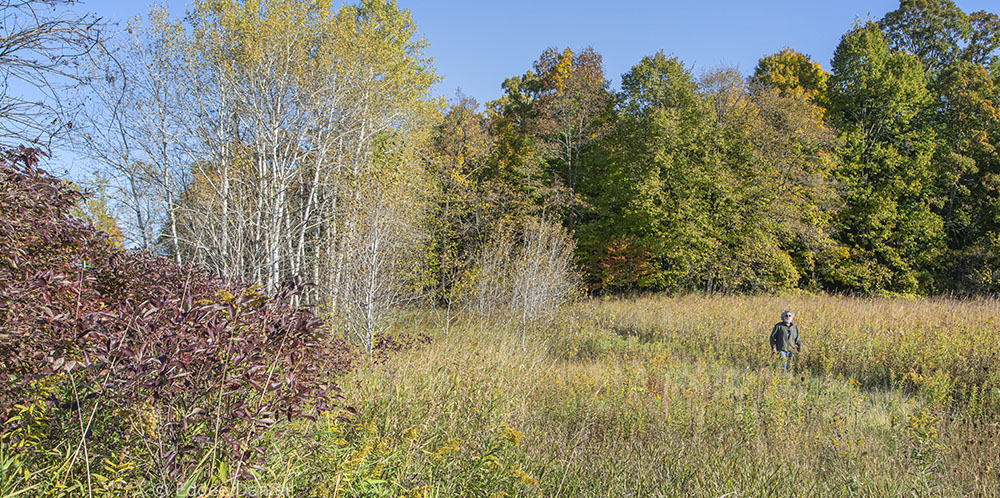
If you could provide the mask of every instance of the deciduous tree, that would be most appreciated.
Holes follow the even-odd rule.
[[[813,61],[809,57],[790,48],[784,48],[780,52],[759,59],[751,82],[767,87],[775,88],[784,96],[800,94],[810,100],[815,101],[824,97],[828,75],[818,62]]]
[[[941,191],[940,175],[932,167],[935,133],[927,124],[925,113],[930,103],[923,66],[914,54],[892,50],[878,25],[869,22],[858,25],[843,37],[835,53],[829,89],[830,115],[844,142],[838,176],[845,186],[845,209],[838,215],[839,235],[851,254],[831,275],[836,284],[844,288],[868,292],[884,291],[913,293],[930,288],[928,271],[933,268],[944,242],[942,218],[935,212]]]

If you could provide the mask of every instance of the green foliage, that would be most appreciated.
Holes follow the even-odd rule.
[[[503,83],[504,94],[498,99],[487,103],[487,113],[489,132],[496,142],[483,173],[484,179],[493,184],[500,194],[496,200],[497,206],[517,219],[527,216],[537,216],[547,213],[563,213],[571,200],[571,191],[548,172],[546,145],[539,133],[534,104],[541,89],[541,82],[533,72],[529,71],[523,75],[506,79]]]
[[[735,71],[725,69],[706,75],[699,84],[678,60],[660,53],[645,59],[624,76],[618,105],[619,115],[604,146],[608,157],[600,173],[600,189],[589,199],[594,211],[589,223],[578,229],[582,254],[592,287],[602,292],[638,289],[695,289],[731,291],[771,291],[814,280],[815,255],[829,246],[829,214],[834,196],[830,179],[832,135],[822,122],[822,112],[801,93],[780,94],[777,90],[749,84]],[[642,250],[623,251],[628,245]]]
[[[616,239],[630,240],[652,253],[657,262],[625,261],[614,265],[621,270],[629,266],[648,274],[623,275],[613,278],[625,282],[634,282],[645,288],[673,288],[678,286],[686,268],[696,265],[700,257],[698,240],[702,235],[696,227],[705,225],[703,218],[706,213],[698,205],[700,193],[707,193],[712,189],[711,172],[707,171],[700,144],[708,125],[707,109],[697,93],[696,82],[676,58],[668,58],[659,53],[642,61],[623,77],[623,87],[618,99],[619,115],[604,145],[608,158],[599,174],[600,186],[591,199],[594,215],[589,223],[580,228],[581,248],[591,261],[591,281],[605,281],[609,276],[594,275],[605,251],[614,251],[610,245]],[[642,254],[632,252],[618,257],[634,258]],[[610,290],[620,285],[610,282]]]
[[[893,50],[914,54],[923,62],[929,72],[934,73],[949,65],[961,55],[961,43],[971,34],[972,26],[964,12],[952,0],[901,0],[899,8],[886,14],[879,24],[887,36],[887,41]]]
[[[984,11],[978,11],[969,15],[969,19],[972,29],[968,44],[963,51],[962,57],[967,61],[989,67],[995,65],[1000,60],[1000,56],[997,52],[1000,47],[1000,18],[997,14]]]
[[[940,190],[936,195],[934,212],[943,219],[946,248],[942,262],[935,269],[936,287],[962,293],[990,292],[995,286],[991,271],[996,267],[997,255],[991,241],[996,231],[995,215],[997,197],[990,178],[996,175],[998,158],[995,147],[998,98],[994,76],[988,69],[996,64],[1000,42],[1000,19],[997,15],[983,11],[966,14],[950,0],[908,0],[901,2],[899,9],[889,13],[879,22],[891,49],[917,55],[927,76],[925,82],[933,112],[926,115],[927,125],[935,130],[933,164],[934,173],[940,175]]]
[[[486,118],[476,110],[478,105],[473,99],[460,95],[458,102],[451,106],[431,134],[423,152],[423,158],[433,191],[429,194],[433,204],[424,221],[430,236],[426,248],[427,274],[424,285],[428,287],[433,300],[448,307],[459,298],[461,280],[472,268],[472,251],[484,243],[486,234],[493,232],[504,215],[505,194],[501,182],[487,179],[488,160],[493,148],[493,137],[488,133]],[[506,215],[517,209],[512,206],[506,206]]]
[[[523,76],[509,78],[503,82],[504,95],[489,104],[491,129],[497,139],[496,162],[498,171],[519,174],[512,182],[528,195],[536,213],[543,217],[555,214],[562,215],[571,231],[582,215],[584,194],[595,188],[593,171],[599,158],[597,144],[607,131],[607,123],[611,116],[613,98],[603,73],[602,57],[590,47],[580,51],[547,49]]]
[[[678,58],[659,53],[644,58],[624,75],[612,110],[599,56],[592,50],[546,50],[527,72],[503,82],[504,95],[487,106],[485,135],[447,123],[436,130],[437,155],[459,165],[465,157],[440,145],[468,140],[491,144],[488,155],[477,154],[470,179],[479,193],[455,191],[453,176],[438,174],[439,204],[456,216],[435,216],[439,237],[428,252],[440,296],[450,292],[442,273],[461,274],[458,262],[473,240],[454,235],[470,232],[468,219],[475,219],[480,241],[530,217],[557,213],[577,239],[577,260],[593,293],[649,291],[772,292],[795,287],[867,293],[913,294],[952,291],[978,293],[996,289],[1000,208],[996,186],[1000,164],[997,148],[1000,17],[984,11],[966,15],[950,1],[906,0],[879,22],[858,23],[840,42],[829,74],[807,56],[788,48],[761,58],[751,79],[723,67],[696,79]],[[474,210],[458,198],[467,193],[486,209]],[[482,222],[497,219],[488,211],[507,213],[507,223]]]
[[[1000,228],[1000,192],[995,188],[1000,175],[1000,151],[997,147],[1000,136],[1000,88],[984,66],[970,62],[960,61],[945,69],[937,80],[937,87],[941,94],[938,116],[941,138],[937,151],[938,160],[944,167],[948,188],[947,201],[942,210],[948,237],[948,254],[952,264],[945,266],[942,272],[950,287],[965,292],[995,292],[998,288],[994,273],[1000,255],[995,244]]]
[[[925,116],[931,97],[927,89],[923,68],[916,56],[890,50],[886,38],[873,22],[857,26],[843,38],[835,53],[829,90],[830,116],[842,137],[842,162],[836,173],[845,188],[845,207],[837,216],[840,240],[848,246],[850,254],[840,265],[842,279],[833,283],[841,288],[866,292],[884,291],[910,293],[934,290],[929,274],[938,260],[944,241],[943,221],[935,209],[940,207],[942,189],[940,174],[932,163],[936,137]]]
[[[609,84],[604,75],[602,56],[589,47],[578,52],[567,49],[560,51],[552,49],[545,50],[534,64],[534,71],[540,83],[536,91],[532,109],[536,131],[546,144],[547,161],[554,176],[573,192],[584,194],[591,188],[593,148],[607,131],[607,123],[610,118],[614,97],[608,89]],[[572,230],[578,217],[578,206],[570,205],[567,222]]]

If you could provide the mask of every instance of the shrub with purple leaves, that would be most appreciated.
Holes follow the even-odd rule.
[[[14,448],[86,448],[90,458],[126,452],[138,463],[136,472],[158,483],[175,483],[191,473],[200,461],[227,462],[228,468],[246,472],[263,460],[254,443],[279,420],[310,416],[327,409],[340,398],[335,375],[348,369],[355,352],[343,341],[333,337],[310,311],[291,304],[302,283],[290,282],[274,296],[266,296],[254,287],[222,280],[198,268],[178,265],[159,255],[118,248],[107,235],[68,214],[85,196],[38,168],[39,152],[24,148],[0,153],[0,385],[0,419],[4,424],[0,442]]]

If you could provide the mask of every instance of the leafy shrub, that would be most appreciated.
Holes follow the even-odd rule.
[[[177,265],[155,254],[118,249],[108,235],[71,216],[70,209],[86,197],[38,168],[38,151],[23,148],[0,154],[0,384],[0,419],[5,423],[0,442],[16,451],[48,452],[61,447],[73,455],[62,474],[66,480],[100,474],[102,465],[166,486],[175,486],[203,463],[227,462],[234,479],[247,476],[263,458],[254,442],[278,421],[328,410],[339,397],[333,376],[349,367],[353,353],[346,343],[331,336],[312,313],[291,303],[303,284],[291,281],[274,296],[262,295],[256,288],[223,280],[197,268]],[[115,482],[106,477],[97,483]]]

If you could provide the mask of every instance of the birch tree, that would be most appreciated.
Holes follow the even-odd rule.
[[[177,263],[181,263],[177,232],[178,195],[186,180],[183,128],[177,125],[185,120],[179,113],[180,86],[177,77],[177,50],[183,34],[179,25],[170,22],[164,9],[157,7],[152,9],[144,24],[137,19],[129,21],[126,31],[108,45],[109,51],[101,56],[88,74],[91,84],[85,90],[79,128],[83,154],[104,169],[110,182],[106,189],[115,201],[126,239],[131,245],[153,250],[158,242],[167,244]]]
[[[91,152],[119,182],[138,229],[137,245],[155,247],[179,260],[206,266],[225,276],[255,284],[272,293],[285,281],[299,277],[317,284],[305,297],[352,331],[367,348],[411,288],[413,251],[422,239],[415,221],[424,175],[413,153],[414,136],[424,132],[423,120],[434,107],[427,94],[436,77],[409,13],[391,2],[371,0],[333,10],[328,3],[302,0],[244,1],[197,1],[181,24],[167,20],[163,11],[155,11],[146,25],[134,25],[135,42],[121,52],[126,59],[126,105],[115,108],[111,99],[93,99],[109,110],[110,133],[90,135],[88,145]],[[131,185],[146,196],[127,194]]]

